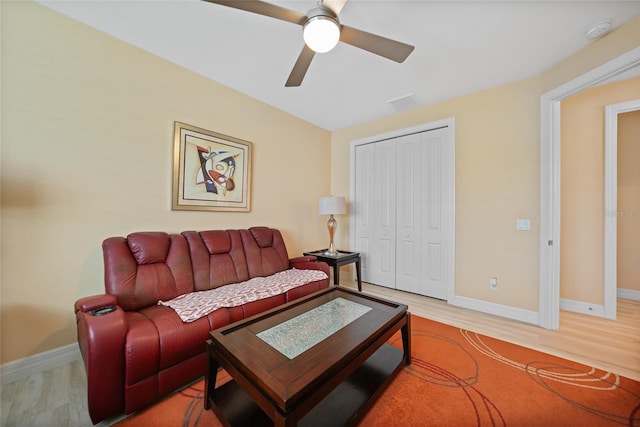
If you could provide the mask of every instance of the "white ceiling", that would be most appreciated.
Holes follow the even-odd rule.
[[[394,114],[398,111],[387,101],[411,94],[418,105],[427,105],[537,75],[590,43],[584,34],[592,24],[609,19],[615,28],[640,13],[640,1],[596,1],[522,0],[500,1],[348,0],[339,17],[341,23],[414,45],[415,50],[404,63],[399,64],[342,43],[330,52],[316,55],[300,88],[285,88],[284,84],[303,46],[301,26],[215,4],[192,0],[147,1],[141,0],[70,1],[38,1],[43,5],[129,43],[330,131]],[[316,1],[272,1],[279,5],[305,14]]]

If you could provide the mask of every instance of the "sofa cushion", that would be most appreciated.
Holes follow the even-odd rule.
[[[290,268],[288,253],[283,239],[281,234],[278,230],[265,227],[253,227],[247,230],[239,230],[246,255],[248,271],[251,278],[269,276],[273,274]]]
[[[115,237],[106,239],[103,243],[103,253],[105,269],[105,286],[107,293],[115,295],[120,306],[127,311],[137,310],[149,306],[155,305],[158,300],[170,299],[194,290],[192,266],[187,242],[183,236],[176,234],[169,234],[161,232],[142,232],[129,234],[127,238]]]
[[[241,282],[249,279],[249,273],[247,267],[247,263],[239,231],[235,230],[211,230],[198,232],[192,231],[186,231],[182,233],[188,243],[193,265],[194,285],[196,291],[203,291],[234,283]]]
[[[209,335],[210,330],[209,325],[209,320],[206,318],[202,318],[187,325],[176,315],[174,311],[166,307],[155,305],[157,306],[148,307],[140,311],[143,315],[149,319],[155,328],[158,339],[160,352],[157,368],[161,370],[171,367],[191,357],[199,354],[203,352],[203,346]]]
[[[239,307],[243,312],[243,318],[247,318],[260,313],[279,306],[287,302],[284,294],[280,294],[271,297],[258,300],[245,304]]]
[[[137,311],[126,312],[128,331],[125,340],[125,348],[123,349],[125,357],[125,386],[130,386],[157,374],[160,357],[159,339],[157,330],[150,319]]]
[[[232,249],[232,240],[237,234],[237,232],[232,231],[213,230],[209,231],[204,231],[199,234],[209,253],[213,255],[222,254],[228,254]]]
[[[166,260],[169,250],[171,242],[168,234],[161,232],[150,232],[148,233],[132,233],[127,238],[129,248],[138,265],[145,265],[149,264],[162,263]]]
[[[307,284],[291,289],[286,292],[285,296],[286,302],[290,302],[308,295],[315,292],[319,291],[327,287],[327,282],[324,280],[307,283]]]

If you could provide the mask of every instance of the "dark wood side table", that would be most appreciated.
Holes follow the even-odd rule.
[[[333,273],[334,285],[339,285],[339,271],[341,266],[356,262],[356,270],[358,289],[360,291],[362,290],[361,277],[361,260],[360,253],[338,250],[336,255],[327,254],[327,249],[320,250],[309,252],[304,252],[303,255],[308,256],[315,256],[318,260],[326,263],[333,268]]]

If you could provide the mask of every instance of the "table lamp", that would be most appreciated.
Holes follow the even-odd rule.
[[[331,215],[327,223],[330,239],[330,244],[328,249],[326,252],[327,255],[335,255],[338,253],[335,249],[334,244],[334,234],[337,227],[337,222],[334,217],[334,215],[346,214],[346,205],[344,197],[339,197],[332,196],[328,197],[322,197],[319,201],[319,215]]]

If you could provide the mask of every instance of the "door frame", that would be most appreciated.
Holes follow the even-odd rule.
[[[605,109],[605,183],[604,187],[605,197],[604,260],[604,272],[605,294],[604,317],[615,320],[617,312],[617,219],[618,215],[617,198],[617,176],[618,164],[617,160],[618,138],[618,115],[629,112],[640,110],[640,99],[615,104],[607,105]]]
[[[540,273],[539,282],[540,294],[538,322],[539,326],[549,329],[559,329],[560,301],[560,159],[560,105],[561,101],[587,88],[597,85],[634,68],[640,66],[640,46],[631,50],[584,74],[542,95],[540,101],[540,233],[539,237],[540,255]]]
[[[447,301],[453,301],[455,296],[455,117],[445,119],[375,135],[351,141],[350,146],[350,200],[355,200],[355,190],[356,170],[355,163],[356,159],[355,152],[357,146],[381,141],[415,133],[419,133],[446,127],[450,129],[450,138],[451,142],[445,155],[447,166],[446,178],[448,182],[449,191],[443,195],[443,204],[448,211],[448,216],[449,223],[445,225],[447,238],[450,243],[449,248],[445,255],[447,267],[444,280],[447,284]],[[356,238],[355,229],[355,218],[352,211],[349,215],[350,225],[349,237],[351,248],[355,247]]]

